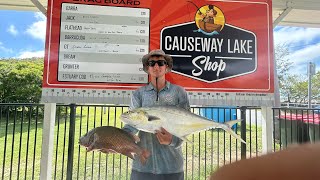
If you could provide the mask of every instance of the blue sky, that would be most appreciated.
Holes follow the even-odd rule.
[[[0,23],[0,58],[17,58],[38,57],[42,57],[44,56],[46,25],[46,19],[44,15],[40,13],[31,12],[23,11],[1,10],[0,13],[1,22]]]
[[[38,12],[24,11],[0,10],[0,20],[1,18],[0,27],[0,58],[17,58],[40,57],[44,56],[46,25],[46,18],[42,13]],[[308,62],[312,62],[316,63],[316,71],[320,71],[320,28],[287,27],[276,27],[274,31],[274,38],[275,44],[281,43],[285,43],[289,46],[290,54],[289,58],[293,63],[293,67],[290,72],[292,74],[306,74],[306,71]]]

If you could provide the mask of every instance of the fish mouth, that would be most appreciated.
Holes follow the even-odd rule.
[[[127,122],[128,118],[126,115],[122,114],[120,117],[121,120],[125,122],[126,120]]]
[[[120,117],[121,121],[125,123],[130,125],[130,126],[134,127],[138,126],[139,123],[135,121],[131,120],[129,116],[122,114]],[[134,123],[135,122],[137,123]]]
[[[128,124],[130,122],[130,118],[124,115],[123,115],[121,116],[120,117],[121,121],[123,121],[123,122]]]
[[[79,139],[78,143],[80,146],[88,148],[86,147],[89,147],[89,145],[85,143],[80,140]]]
[[[88,145],[79,143],[79,145],[86,148],[86,149],[90,146]]]

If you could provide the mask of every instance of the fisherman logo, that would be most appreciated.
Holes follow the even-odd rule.
[[[223,28],[225,24],[225,18],[223,13],[218,7],[211,5],[207,5],[198,9],[197,13],[195,15],[195,21],[198,28],[197,32],[200,32],[206,35],[212,35],[219,34],[219,33]]]
[[[195,79],[209,83],[215,82],[251,73],[255,71],[257,66],[257,48],[256,37],[254,33],[226,23],[224,13],[219,7],[212,5],[207,5],[199,8],[195,14],[195,21],[167,27],[161,30],[161,47],[165,52],[173,57],[174,61],[174,65],[172,71],[179,74]]]

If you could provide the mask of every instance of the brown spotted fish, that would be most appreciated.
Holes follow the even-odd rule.
[[[79,143],[80,145],[86,147],[88,153],[89,152],[95,150],[105,153],[119,153],[124,155],[132,159],[135,159],[135,155],[138,156],[142,164],[145,164],[146,160],[150,156],[150,152],[148,150],[142,149],[135,143],[139,141],[138,137],[123,130],[115,127],[109,126],[102,126],[93,129],[81,137],[80,136]]]

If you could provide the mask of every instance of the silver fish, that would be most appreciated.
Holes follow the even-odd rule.
[[[132,126],[142,131],[153,133],[158,130],[162,127],[172,134],[180,138],[189,142],[186,137],[191,134],[210,129],[219,128],[223,129],[237,139],[246,144],[246,142],[230,128],[235,124],[243,120],[240,119],[234,120],[223,123],[218,123],[201,116],[197,115],[186,110],[175,106],[155,106],[153,107],[137,108],[123,113],[120,118],[123,122]]]

